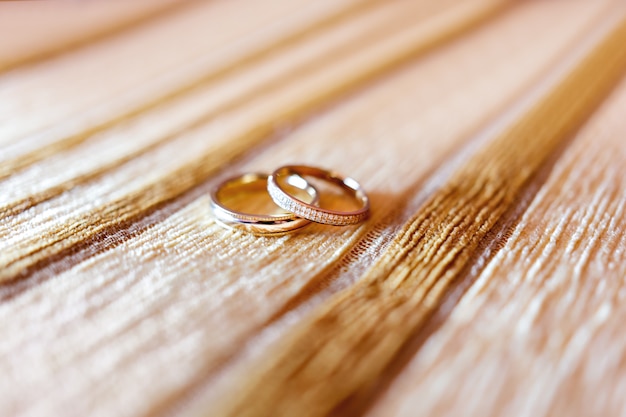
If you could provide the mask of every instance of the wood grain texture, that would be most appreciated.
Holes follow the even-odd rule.
[[[269,351],[259,367],[248,374],[236,395],[217,408],[219,415],[325,415],[383,370],[447,292],[466,266],[478,244],[520,196],[524,186],[553,151],[585,118],[612,87],[626,67],[626,18],[558,84],[517,122],[479,152],[433,195],[400,232],[380,259],[355,285],[334,297],[313,313],[279,344]]]
[[[463,29],[493,10],[494,1],[486,1],[483,8],[473,9],[467,15],[465,5],[458,6],[434,21],[433,25],[416,27],[411,25],[355,54],[342,60],[333,60],[331,65],[326,66],[301,79],[294,85],[287,84],[270,92],[268,97],[261,97],[222,115],[217,122],[201,126],[185,134],[196,138],[207,137],[214,139],[204,144],[196,140],[195,145],[206,146],[187,149],[193,153],[183,166],[174,166],[168,174],[151,182],[140,188],[92,209],[89,213],[79,212],[69,216],[64,222],[55,216],[47,232],[48,239],[42,238],[42,233],[32,234],[23,233],[15,240],[8,240],[9,247],[4,250],[0,259],[0,281],[10,281],[37,268],[48,259],[54,259],[65,254],[81,242],[93,240],[100,233],[112,229],[152,210],[158,205],[178,196],[209,177],[223,164],[231,160],[273,133],[278,126],[294,122],[348,91],[414,56],[418,52],[430,47]],[[11,219],[11,227],[15,227],[15,220]],[[451,19],[453,23],[443,24]]]
[[[23,195],[22,199],[8,196],[14,200],[6,201],[2,208],[3,213],[22,211],[32,205],[48,199],[77,184],[99,175],[185,132],[205,125],[221,114],[236,110],[248,101],[271,92],[286,81],[286,77],[293,77],[293,73],[299,73],[322,60],[330,60],[354,46],[355,41],[371,35],[372,30],[385,30],[385,25],[398,24],[397,18],[411,10],[405,2],[393,7],[375,8],[336,28],[285,50],[277,57],[271,57],[233,75],[224,77],[219,85],[209,84],[196,89],[191,93],[185,88],[178,90],[151,112],[130,117],[125,115],[126,120],[115,128],[98,136],[101,142],[108,139],[108,146],[94,144],[95,140],[87,135],[66,138],[55,142],[51,148],[44,151],[40,145],[34,153],[18,156],[15,160],[20,166],[30,164],[43,157],[45,153],[69,147],[74,148],[84,140],[89,139],[92,147],[115,148],[108,151],[109,159],[99,154],[83,175],[70,171],[66,177],[58,179],[54,187],[51,183],[40,186],[41,192],[22,186],[11,187]],[[120,146],[116,136],[127,133],[133,135],[135,148]],[[5,165],[7,171],[14,172],[16,165],[9,161]],[[247,56],[245,60],[250,64],[254,57]],[[145,125],[153,125],[152,129],[146,130]],[[281,42],[291,40],[290,36]],[[181,95],[178,100],[173,97]]]
[[[623,303],[626,256],[624,249],[626,234],[626,185],[621,166],[626,159],[623,137],[626,130],[623,113],[626,102],[626,86],[623,81],[608,101],[577,136],[555,165],[545,183],[504,244],[476,277],[470,277],[474,282],[462,299],[368,415],[457,415],[462,412],[477,415],[498,415],[508,412],[523,415],[620,415],[626,406],[621,391],[624,376],[620,366],[624,362]],[[494,382],[487,394],[486,381]]]
[[[81,143],[93,135],[216,79],[247,63],[251,62],[312,31],[336,20],[364,2],[355,1],[337,5],[325,3],[306,8],[297,16],[284,20],[283,24],[267,28],[267,23],[289,13],[296,4],[284,5],[278,4],[245,4],[252,16],[235,26],[222,23],[239,16],[239,6],[223,2],[200,3],[195,7],[190,7],[161,24],[142,27],[125,37],[112,39],[87,50],[82,50],[9,77],[10,83],[3,93],[13,94],[14,105],[3,114],[4,120],[8,120],[24,108],[17,103],[26,103],[32,115],[27,123],[6,124],[0,140],[8,142],[2,153],[0,168],[0,178],[8,175],[48,156]],[[184,31],[185,35],[202,40],[190,48],[180,48],[172,35]],[[107,76],[110,80],[103,89],[83,87],[96,85],[100,77],[97,68],[107,68]],[[216,29],[215,37],[199,37],[207,25]],[[222,48],[218,46],[234,39],[234,44]],[[63,98],[61,104],[55,100],[58,96]],[[80,88],[68,89],[68,84]]]
[[[32,36],[22,55],[1,48],[13,68],[0,74],[0,335],[0,416],[330,415],[336,416],[491,415],[622,415],[625,409],[621,293],[626,272],[624,123],[626,44],[626,10],[621,1],[395,1],[353,0],[313,1],[193,1],[144,20],[125,17],[88,30],[68,19],[67,31],[45,40]],[[220,227],[208,212],[208,190],[223,178],[244,171],[268,171],[284,163],[306,163],[335,169],[358,179],[372,195],[372,218],[357,227],[338,228],[313,225],[285,237],[258,237]],[[141,6],[105,8],[107,16],[135,16]],[[108,33],[103,26],[126,28]]]

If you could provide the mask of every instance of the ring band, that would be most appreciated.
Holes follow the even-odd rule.
[[[318,223],[341,226],[360,223],[369,216],[369,200],[367,194],[357,181],[349,177],[344,177],[334,172],[314,167],[298,165],[280,167],[270,175],[267,181],[268,191],[274,202],[280,207],[295,214],[299,217]],[[281,177],[294,175],[301,177],[308,176],[318,178],[339,186],[351,193],[361,206],[357,211],[345,212],[321,208],[301,200],[288,193],[277,179]]]
[[[251,185],[257,182],[263,182],[262,186],[265,190],[269,175],[258,173],[249,173],[225,180],[212,189],[210,194],[211,208],[217,220],[225,226],[244,230],[256,234],[276,234],[285,233],[308,225],[310,221],[303,218],[299,218],[292,212],[281,214],[255,214],[242,212],[230,209],[222,204],[220,196],[223,191]],[[292,175],[286,180],[289,184],[305,192],[310,198],[310,204],[315,205],[319,200],[318,190],[300,176]]]

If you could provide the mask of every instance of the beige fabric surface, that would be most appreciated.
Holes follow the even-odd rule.
[[[0,242],[0,415],[14,416],[462,416],[622,416],[626,411],[623,281],[626,276],[626,83],[626,6],[622,1],[376,0],[267,1],[208,1],[29,5],[30,9],[7,8],[1,18],[15,23],[0,28]],[[335,169],[360,181],[371,197],[372,213],[366,223],[351,227],[310,226],[285,236],[262,237],[220,227],[209,210],[208,191],[223,179],[246,171],[263,172],[295,162]],[[59,21],[43,19],[39,32],[20,24],[42,10],[47,7]]]

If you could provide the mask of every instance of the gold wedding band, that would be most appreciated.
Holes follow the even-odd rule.
[[[267,189],[268,174],[250,173],[228,179],[214,187],[210,194],[211,202],[211,208],[217,220],[228,227],[242,229],[255,234],[277,234],[292,231],[307,225],[311,222],[303,218],[298,218],[292,211],[278,214],[260,214],[248,213],[232,209],[223,204],[223,194],[251,186],[258,186],[264,190]],[[308,204],[313,207],[319,200],[319,195],[316,189],[300,176],[291,174],[287,179],[287,183],[296,189],[304,192],[307,198]]]
[[[268,177],[267,184],[268,192],[276,204],[283,209],[293,213],[299,217],[318,223],[340,226],[356,224],[361,222],[369,216],[369,200],[367,194],[357,181],[349,177],[343,177],[335,172],[313,167],[298,165],[280,167]],[[298,198],[289,193],[281,183],[280,179],[284,177],[289,178],[295,175],[301,178],[305,176],[315,177],[339,186],[350,193],[361,206],[358,210],[348,212],[325,209]]]

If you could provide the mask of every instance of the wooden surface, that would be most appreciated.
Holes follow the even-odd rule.
[[[0,5],[0,372],[0,415],[7,416],[579,416],[626,414],[626,337],[624,333],[626,260],[626,7],[624,1],[365,0],[166,1]],[[284,237],[259,237],[220,227],[208,209],[208,191],[221,179],[245,171],[267,171],[294,162],[332,168],[358,179],[370,194],[373,214],[363,225],[343,228],[313,225]]]

